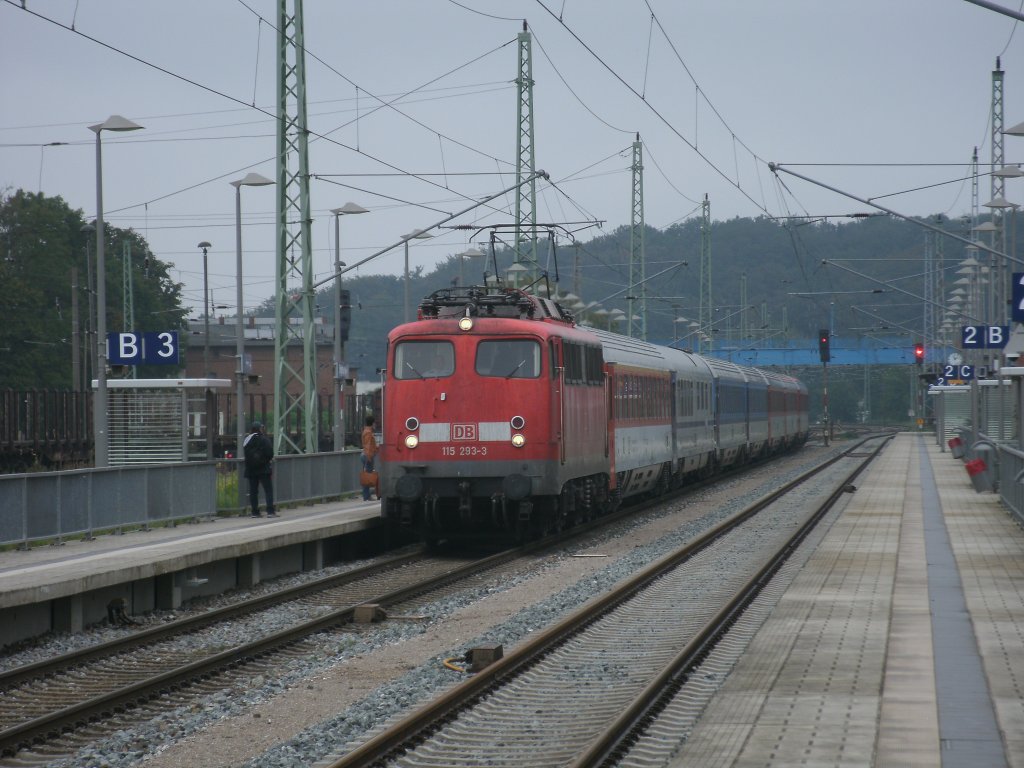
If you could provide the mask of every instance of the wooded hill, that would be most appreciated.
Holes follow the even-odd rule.
[[[847,337],[874,333],[871,326],[889,325],[879,333],[892,337],[899,325],[921,329],[926,228],[885,215],[821,220],[742,218],[712,222],[710,235],[714,332],[736,338],[740,325],[741,281],[746,274],[746,326],[754,337],[813,339],[834,315],[836,335]],[[0,388],[71,388],[72,266],[78,269],[80,323],[84,329],[87,247],[94,235],[81,229],[86,223],[80,211],[71,210],[61,198],[20,191],[0,199],[0,309]],[[692,219],[663,230],[645,229],[648,339],[665,344],[686,332],[686,322],[674,324],[673,319],[699,317],[701,222]],[[138,233],[107,226],[108,329],[123,328],[122,261],[125,240],[131,248],[136,331],[182,327],[189,310],[181,306],[181,286],[170,279],[169,268]],[[606,309],[627,309],[630,237],[627,227],[574,244],[561,242],[553,253],[544,240],[538,248],[540,266],[561,292],[572,291],[585,303],[598,302]],[[346,346],[346,361],[360,369],[362,380],[372,380],[384,364],[386,332],[402,321],[403,278],[390,275],[348,276],[344,282],[352,297],[351,337]],[[411,302],[458,280],[461,245],[433,269],[416,268],[411,275]],[[463,263],[466,283],[483,283],[485,273],[503,275],[512,263],[511,250],[500,245],[494,254]],[[963,244],[951,238],[940,238],[947,294],[967,253]],[[895,416],[905,417],[914,374],[903,371],[894,374],[890,408]],[[849,421],[856,408],[857,394],[872,384],[859,373],[840,374],[835,365],[834,386],[849,378]],[[317,294],[317,312],[333,323],[333,287],[327,286]],[[968,237],[969,223],[932,216],[947,231]],[[272,295],[255,310],[259,316],[274,316]],[[152,366],[143,376],[174,376],[180,372]],[[1020,244],[1023,220],[1009,240]],[[854,309],[855,305],[882,317],[882,322]],[[846,267],[822,265],[826,259]]]
[[[814,339],[819,328],[828,327],[834,314],[836,335],[846,336],[870,333],[890,336],[901,332],[897,327],[922,328],[926,228],[890,216],[784,223],[766,218],[739,218],[711,223],[713,322],[718,334],[738,334],[742,275],[746,274],[746,326],[755,337]],[[648,339],[659,344],[672,341],[676,332],[683,336],[685,323],[672,324],[676,317],[699,318],[701,224],[690,221],[661,230],[646,228],[645,239],[647,287]],[[596,300],[606,309],[627,309],[630,234],[626,227],[573,246],[560,245],[553,259],[545,242],[537,249],[549,280],[554,284],[557,260],[558,289],[576,293],[585,304]],[[371,276],[345,280],[353,301],[352,336],[347,348],[348,358],[365,369],[383,366],[383,339],[389,329],[402,322],[402,278],[395,276]],[[435,290],[452,285],[459,275],[459,259],[452,255],[430,272],[419,269],[411,277],[410,295],[413,302]],[[955,273],[966,255],[963,243],[940,236],[946,292],[961,275]],[[485,271],[494,275],[494,260],[490,255],[464,267],[467,282],[482,283]],[[503,247],[496,252],[498,274],[503,276],[512,262],[511,251]],[[969,224],[942,218],[941,227],[966,238]],[[331,307],[331,296],[321,292],[317,304],[326,311]],[[888,324],[855,310],[856,306],[883,317]],[[821,263],[832,259],[847,269]]]

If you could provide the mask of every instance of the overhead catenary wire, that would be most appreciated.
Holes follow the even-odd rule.
[[[486,52],[475,57],[452,69],[389,101],[385,100],[374,93],[359,85],[343,73],[339,71],[314,52],[304,47],[304,52],[331,72],[358,90],[362,91],[379,102],[379,106],[368,113],[364,117],[381,109],[391,109],[412,122],[430,132],[442,135],[453,143],[470,151],[478,153],[491,159],[495,159],[493,156],[476,149],[434,129],[398,109],[393,105],[397,102],[421,89],[453,74],[515,43],[514,38]],[[252,13],[259,15],[242,0],[235,0],[241,5]],[[265,23],[276,32],[281,33],[272,22],[264,19]],[[345,125],[330,130],[324,136],[324,138]]]
[[[33,16],[107,49],[176,79],[225,99],[260,112],[272,118],[276,117],[272,113],[258,106],[253,106],[238,98],[168,69],[92,36],[79,31],[55,19],[48,17],[12,0],[2,0],[7,4]],[[270,157],[161,196],[142,202],[110,211],[114,213],[151,204],[216,181],[232,176],[275,158]],[[379,157],[358,150],[325,134],[309,131],[314,140],[321,139],[342,148],[347,149],[391,169],[398,171],[404,170]],[[408,174],[409,178],[415,178],[430,185],[445,189],[444,185]],[[483,55],[487,55],[514,42],[510,41]],[[474,200],[471,195],[463,195],[464,200]],[[352,82],[338,72],[346,81]],[[435,82],[436,78],[428,82]]]
[[[640,100],[649,111],[697,155],[717,174],[725,181],[736,189],[757,208],[767,214],[771,214],[761,204],[740,187],[691,141],[647,99],[642,97],[640,93],[631,85],[568,25],[561,19],[545,4],[544,0],[535,0],[541,8],[553,18],[603,67],[619,82],[629,91]]]

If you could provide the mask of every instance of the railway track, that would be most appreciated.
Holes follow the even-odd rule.
[[[526,554],[534,553],[641,510],[642,504],[592,522],[565,534],[469,562],[443,557],[430,557],[419,551],[143,631],[42,662],[0,673],[0,755],[13,756],[13,762],[0,757],[0,765],[24,765],[70,755],[113,731],[182,705],[194,706],[202,697],[219,695],[264,674],[269,677],[285,658],[309,653],[306,643],[315,635],[348,625],[357,605],[368,603],[394,606],[495,569]],[[229,622],[260,622],[262,611],[292,601],[311,616],[295,625],[268,629],[258,641],[237,645],[230,640]],[[212,631],[211,639],[198,643],[178,643],[183,635]],[[687,488],[683,493],[708,485],[704,483]],[[665,503],[664,496],[647,505]]]
[[[429,555],[421,549],[347,572],[275,592],[0,673],[0,756],[14,756],[20,766],[26,748],[48,759],[74,753],[79,747],[123,726],[126,718],[147,719],[159,712],[232,687],[239,679],[257,677],[280,655],[302,654],[305,639],[350,624],[357,606],[372,603],[388,608],[487,572],[528,553],[539,551],[642,510],[645,505],[635,505],[557,535],[470,561]],[[259,622],[262,611],[293,602],[312,618],[265,634],[259,641],[236,645],[225,639],[225,622]],[[215,628],[212,639],[200,644],[178,644],[181,637]]]
[[[249,668],[273,654],[302,653],[301,643],[311,636],[350,623],[357,606],[368,603],[391,605],[443,587],[504,563],[520,554],[516,549],[473,560],[428,556],[418,551],[168,624],[0,674],[0,755],[13,755],[27,747],[37,749],[48,742],[58,742],[46,747],[46,752],[66,753],[95,738],[104,720],[119,728],[128,709],[139,709],[138,716],[146,716],[150,710],[175,705],[195,694],[229,687],[240,677],[259,673]],[[234,646],[224,623],[233,621],[260,622],[262,611],[292,601],[311,618],[283,628],[269,629],[260,640]],[[211,628],[216,630],[207,643],[178,643],[182,636]],[[84,740],[74,734],[86,728]]]
[[[643,729],[723,638],[728,630],[810,531],[885,443],[880,437],[870,453],[856,447],[797,478],[778,491],[739,512],[680,549],[668,555],[435,700],[359,744],[347,745],[345,755],[321,764],[335,768],[376,765],[413,766],[486,765],[515,766],[590,766],[607,764],[643,737]]]

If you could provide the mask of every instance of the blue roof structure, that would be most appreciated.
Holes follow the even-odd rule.
[[[785,340],[773,339],[765,341],[715,340],[712,350],[703,354],[754,367],[777,366],[808,366],[821,364],[816,337]],[[906,365],[914,363],[914,346],[905,335],[898,337],[850,337],[832,336],[830,342],[831,365]],[[925,363],[943,362],[949,349],[931,348],[926,347]],[[652,343],[683,348],[680,344],[674,344],[669,340],[659,340],[651,339]]]

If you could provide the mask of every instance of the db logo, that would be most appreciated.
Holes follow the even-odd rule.
[[[477,424],[452,424],[452,440],[473,441],[477,439]]]

